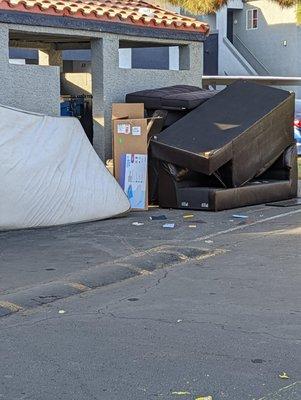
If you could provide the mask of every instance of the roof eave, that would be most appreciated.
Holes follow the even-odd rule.
[[[206,34],[199,31],[193,31],[177,29],[157,28],[138,26],[125,23],[100,21],[49,15],[15,11],[0,10],[0,22],[4,23],[13,24],[57,28],[79,30],[83,30],[93,32],[97,32],[110,33],[129,36],[134,36],[161,39],[203,42],[206,38]]]

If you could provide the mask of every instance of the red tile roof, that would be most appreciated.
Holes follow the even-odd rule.
[[[0,0],[0,10],[12,10],[39,14],[43,14],[98,21],[108,21],[149,27],[173,29],[185,31],[199,32],[205,34],[209,33],[209,28],[208,24],[198,21],[194,18],[186,17],[140,0],[133,1],[129,0],[27,0]]]

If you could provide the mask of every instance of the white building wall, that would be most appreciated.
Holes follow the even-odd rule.
[[[179,70],[179,47],[175,46],[171,47],[169,47],[169,69],[172,70]]]
[[[239,12],[235,17],[237,22],[234,26],[234,33],[240,40],[265,67],[271,76],[301,76],[301,65],[300,61],[301,41],[301,28],[296,22],[296,7],[284,8],[280,7],[277,3],[267,0],[253,0],[245,3],[243,11]],[[258,29],[246,30],[246,18],[247,10],[257,8],[258,10]],[[301,87],[286,87],[286,89],[294,90],[299,98],[301,95]]]
[[[257,0],[246,2],[243,11],[236,15],[237,22],[234,26],[234,32],[244,44],[267,68],[272,75],[278,75],[282,76],[287,75],[295,76],[300,74],[301,70],[299,57],[301,46],[301,31],[300,27],[296,25],[296,7],[286,8],[282,8],[275,3],[268,0]],[[246,30],[246,18],[247,10],[257,8],[258,10],[258,29]]]
[[[119,67],[122,68],[131,68],[132,66],[132,50],[129,48],[125,48],[123,49],[119,49]]]
[[[216,26],[218,31],[219,39],[218,45],[219,53],[218,57],[219,59],[219,66],[218,70],[220,75],[240,75],[244,76],[249,75],[256,75],[256,72],[251,66],[240,54],[230,42],[227,38],[227,8],[225,5],[221,10],[216,13]]]

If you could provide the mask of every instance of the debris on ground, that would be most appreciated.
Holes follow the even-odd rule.
[[[173,391],[172,394],[175,395],[184,395],[184,396],[186,395],[190,395],[191,393],[187,391]]]
[[[301,205],[301,198],[299,197],[296,198],[288,200],[280,201],[276,202],[266,203],[266,206],[283,207],[288,207],[297,206]]]
[[[249,216],[240,214],[233,214],[232,217],[235,218],[245,219],[249,218]]]
[[[257,364],[257,363],[261,363],[266,362],[265,360],[256,358],[257,359],[251,359],[251,362]]]
[[[241,221],[237,224],[240,225],[248,225],[251,221],[246,219]]]
[[[290,378],[287,374],[286,372],[283,372],[279,374],[279,378],[284,379],[290,379]]]
[[[194,214],[186,214],[184,215],[183,216],[184,219],[189,219],[194,217]]]
[[[166,215],[156,215],[148,217],[151,219],[149,220],[165,220],[167,219]]]
[[[213,242],[213,240],[205,240],[205,243],[210,244],[214,243]]]
[[[175,227],[175,223],[165,223],[164,225],[163,223],[163,228],[172,229]]]
[[[133,222],[132,225],[135,226],[142,226],[145,224],[141,222]]]

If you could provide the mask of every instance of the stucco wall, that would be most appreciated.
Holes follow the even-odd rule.
[[[83,94],[88,95],[92,95],[92,78],[91,73],[87,72],[81,73],[62,73],[61,78],[62,94],[71,95],[81,95]]]
[[[40,113],[46,113],[50,115],[59,115],[59,98],[60,94],[59,79],[59,68],[55,67],[45,67],[33,65],[17,65],[9,63],[8,48],[8,26],[0,24],[0,74],[1,78],[0,83],[0,104]]]
[[[111,155],[112,144],[111,131],[111,104],[114,102],[124,102],[126,94],[131,92],[149,88],[153,88],[178,84],[188,84],[201,86],[203,63],[203,43],[191,43],[182,54],[182,63],[190,64],[189,69],[177,70],[163,70],[125,69],[119,68],[118,55],[118,37],[111,35],[107,35],[103,40],[99,40],[92,42],[92,70],[93,108],[95,116],[94,143],[96,149],[102,158],[106,158]],[[105,71],[102,78],[101,70]]]
[[[224,6],[217,12],[216,16],[216,20],[218,32],[218,47],[219,55],[218,59],[219,65],[218,67],[219,75],[237,75],[239,76],[256,75],[255,71],[243,57],[234,47],[231,42],[227,38],[227,8],[228,7]]]
[[[56,28],[10,25],[11,29],[40,34],[45,33],[50,34],[71,36],[73,43],[75,35],[89,37],[91,41],[92,65],[92,85],[94,128],[94,147],[102,159],[110,157],[112,153],[111,108],[112,102],[123,102],[126,93],[148,88],[153,88],[178,84],[184,84],[201,85],[203,65],[203,43],[172,40],[153,39],[118,35],[87,31]],[[0,23],[0,75],[6,78],[0,82],[0,102],[27,110],[55,115],[59,115],[59,103],[60,89],[59,68],[55,67],[26,65],[27,66],[10,65],[8,61],[8,26]],[[180,70],[166,70],[124,69],[119,67],[119,40],[126,40],[161,43],[173,46],[182,46],[180,61]],[[82,76],[73,83],[79,83],[83,76]]]
[[[243,11],[236,11],[234,18],[237,22],[234,26],[234,32],[252,52],[267,68],[271,75],[278,76],[299,76],[301,72],[301,64],[299,58],[301,47],[301,28],[296,25],[296,7],[287,8],[282,8],[275,3],[268,0],[257,0],[245,3]],[[246,17],[247,9],[257,8],[259,16],[258,25],[258,29],[250,30],[246,30]],[[287,41],[287,46],[284,46],[284,41]]]

